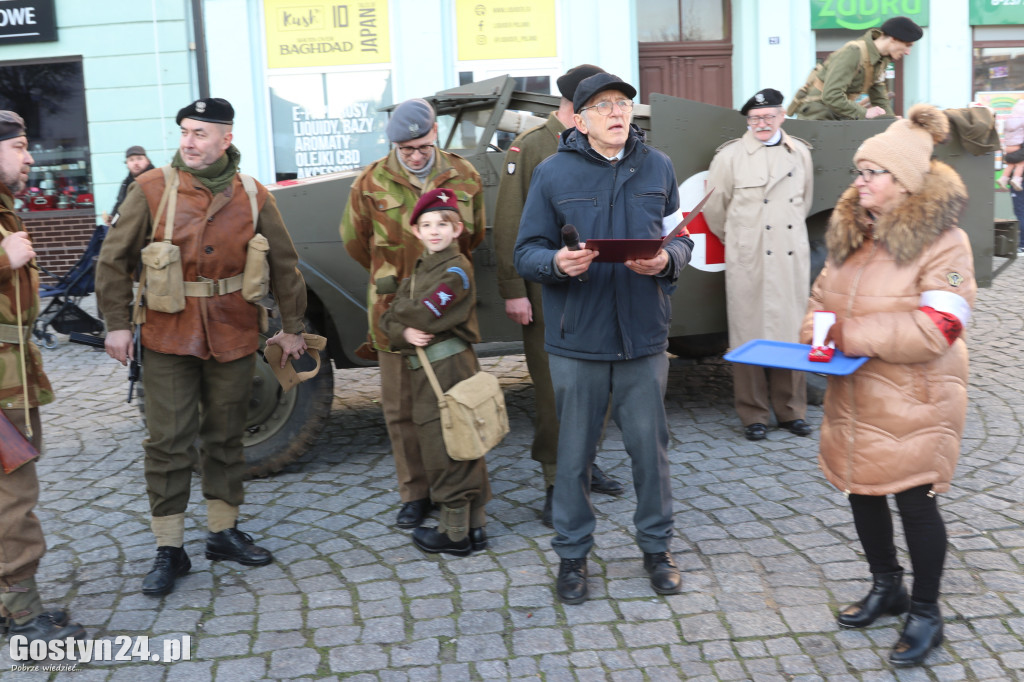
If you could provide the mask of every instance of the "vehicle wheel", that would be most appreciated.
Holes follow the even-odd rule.
[[[321,367],[316,376],[285,393],[270,368],[261,355],[257,357],[245,435],[243,439],[245,457],[249,477],[265,476],[278,471],[301,456],[318,434],[331,409],[334,385],[332,367],[328,352],[320,351]],[[262,335],[261,345],[280,328],[280,320],[274,317],[267,335]],[[299,361],[299,370],[303,372],[305,359]],[[307,321],[306,330],[312,330]]]

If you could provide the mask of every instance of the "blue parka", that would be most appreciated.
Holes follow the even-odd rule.
[[[679,210],[679,193],[671,161],[665,154],[645,144],[643,132],[633,124],[621,159],[614,165],[590,147],[587,137],[574,128],[562,132],[557,152],[535,168],[521,221],[514,256],[515,267],[523,278],[543,284],[546,351],[557,355],[596,361],[628,360],[662,352],[667,348],[672,296],[680,270],[689,262],[693,243],[687,236],[672,240],[666,248],[670,265],[657,276],[638,275],[620,263],[591,263],[586,283],[559,273],[553,258],[562,245],[561,228],[568,223],[577,226],[581,243],[594,238],[661,238],[663,218]]]

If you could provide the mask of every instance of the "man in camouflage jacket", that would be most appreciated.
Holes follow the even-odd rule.
[[[52,387],[43,371],[39,350],[29,339],[39,308],[39,276],[32,245],[20,219],[13,210],[14,194],[24,189],[33,160],[29,152],[24,120],[13,112],[0,110],[0,406],[6,419],[29,437],[37,451],[42,449],[42,431],[38,407],[53,401]],[[34,577],[46,548],[40,522],[34,512],[39,496],[39,484],[34,460],[7,474],[0,467],[0,615],[7,623],[9,636],[22,635],[31,640],[60,640],[85,637],[84,628],[69,621],[66,611],[44,611]],[[24,378],[22,372],[22,356],[25,364]]]
[[[394,147],[387,156],[367,166],[353,184],[340,228],[348,253],[369,271],[367,303],[370,340],[356,352],[361,356],[379,361],[381,372],[381,401],[395,460],[402,506],[396,523],[401,528],[419,527],[430,506],[429,490],[412,418],[411,371],[399,354],[391,351],[389,340],[380,327],[380,318],[391,303],[402,279],[411,275],[423,246],[410,230],[409,217],[421,194],[436,188],[450,189],[457,198],[464,229],[459,239],[460,250],[468,257],[485,236],[486,220],[480,176],[469,162],[459,156],[436,148],[438,133],[433,108],[423,99],[411,99],[396,107],[387,126],[387,134]]]

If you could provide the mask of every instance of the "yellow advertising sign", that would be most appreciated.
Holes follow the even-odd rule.
[[[268,68],[312,67],[390,63],[388,0],[319,1],[315,0],[264,0]]]
[[[555,0],[456,0],[458,56],[460,61],[526,58],[557,57],[557,50],[555,11]]]

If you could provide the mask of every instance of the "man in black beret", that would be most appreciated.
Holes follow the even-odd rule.
[[[770,87],[755,94],[740,109],[749,129],[742,137],[719,146],[711,163],[707,186],[716,188],[703,211],[710,230],[726,245],[726,288],[730,347],[735,348],[754,338],[796,343],[809,293],[810,251],[805,219],[812,203],[813,169],[808,144],[783,132],[783,95]],[[806,418],[806,386],[805,373],[734,363],[734,405],[749,441],[765,439],[773,412],[779,427],[801,437],[813,432]]]
[[[24,190],[33,163],[24,121],[16,112],[0,110],[0,285],[0,369],[0,419],[21,433],[0,435],[0,449],[28,444],[21,438],[22,433],[38,452],[43,446],[40,406],[54,401],[53,390],[43,370],[41,356],[32,343],[30,333],[39,310],[39,271],[32,242],[14,206],[14,195]],[[10,638],[21,636],[29,640],[60,641],[85,638],[86,633],[78,623],[70,622],[66,610],[45,611],[35,577],[46,546],[40,521],[34,510],[38,504],[40,487],[35,460],[30,460],[9,471],[0,466],[0,630],[5,625]]]
[[[127,193],[129,187],[139,175],[154,168],[143,147],[139,145],[132,145],[126,150],[125,163],[129,173],[122,182],[113,208],[109,214],[103,213],[102,218],[104,224],[111,225],[116,219],[117,212]]]
[[[574,126],[572,101],[579,83],[590,76],[604,72],[602,68],[589,64],[582,64],[570,69],[555,81],[561,96],[559,108],[550,114],[545,123],[522,133],[512,142],[505,159],[505,169],[499,185],[493,233],[496,253],[499,294],[505,299],[505,312],[510,319],[522,326],[525,356],[535,391],[535,430],[531,451],[532,458],[541,465],[545,488],[545,501],[541,518],[544,525],[552,528],[552,500],[556,474],[558,427],[554,391],[551,383],[547,353],[544,349],[544,324],[540,284],[524,280],[514,269],[513,254],[523,208],[533,172],[538,164],[556,152],[560,133]],[[621,495],[625,490],[620,482],[608,476],[595,464],[592,471],[591,491],[612,495]]]
[[[816,65],[808,77],[807,81],[794,96],[787,113],[807,120],[837,120],[890,118],[894,116],[886,81],[886,67],[911,53],[912,44],[922,37],[923,29],[908,17],[898,16],[886,20],[880,28],[872,28],[860,37],[847,43],[829,56],[823,64]],[[856,102],[863,93],[869,98],[866,106]]]
[[[140,327],[148,437],[144,442],[146,479],[157,558],[142,583],[142,593],[157,597],[171,592],[177,579],[192,567],[183,543],[193,461],[197,459],[202,471],[202,491],[207,507],[206,558],[262,567],[274,557],[237,528],[246,469],[242,445],[260,335],[260,299],[271,289],[280,312],[281,330],[266,342],[282,347],[281,367],[306,351],[303,331],[306,296],[304,281],[297,268],[298,257],[273,197],[257,180],[238,172],[241,154],[232,143],[233,108],[225,99],[204,97],[180,109],[175,119],[180,127],[179,149],[170,165],[142,173],[130,187],[100,252],[95,293],[107,324],[106,353],[123,364],[134,357],[132,326]],[[146,296],[133,298],[132,278],[140,261],[143,265],[140,287]]]

